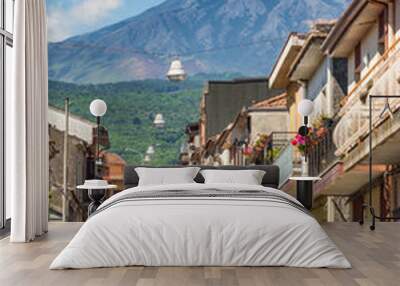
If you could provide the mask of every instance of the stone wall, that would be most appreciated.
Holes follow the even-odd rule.
[[[76,186],[82,184],[87,176],[90,176],[88,169],[90,170],[90,153],[86,143],[73,136],[69,136],[68,145],[69,145],[68,176],[68,185],[69,193],[68,200],[69,204],[68,213],[68,221],[83,221],[86,217],[86,213],[87,203],[81,203],[88,201],[87,194],[86,192],[76,191]],[[50,219],[58,219],[62,213],[63,170],[64,133],[50,126],[49,127],[50,152],[49,173],[49,188],[49,204],[52,216]],[[78,200],[80,203],[76,204]]]
[[[288,131],[289,127],[289,114],[287,110],[279,110],[275,111],[250,112],[251,122],[251,135],[250,142],[253,143],[257,140],[259,134],[265,134],[269,135],[273,132],[284,132]]]

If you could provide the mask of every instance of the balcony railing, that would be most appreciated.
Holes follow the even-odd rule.
[[[340,119],[333,133],[333,141],[337,147],[336,156],[344,155],[354,147],[362,138],[368,134],[369,111],[368,98],[368,94],[381,95],[395,94],[399,92],[397,77],[398,79],[400,68],[400,50],[399,39],[382,57],[367,73],[360,81],[350,92],[344,105],[339,113]],[[372,122],[374,127],[387,118],[381,114],[385,110],[385,106],[390,106],[392,111],[396,110],[400,105],[400,99],[394,98],[387,101],[383,99],[373,101],[372,109],[373,113]]]
[[[333,142],[333,127],[328,127],[326,133],[323,137],[319,139],[317,144],[308,149],[308,156],[309,172],[311,176],[319,176],[337,161],[338,157],[335,155],[336,147]]]
[[[294,149],[292,145],[288,143],[282,150],[279,156],[274,162],[273,165],[279,166],[280,170],[279,187],[280,187],[292,176],[294,167]]]
[[[341,103],[344,108],[341,112],[342,113],[346,112],[346,107],[351,106],[358,100],[360,95],[366,93],[375,79],[380,77],[384,73],[385,73],[388,66],[398,60],[400,43],[400,38],[398,38],[381,57],[376,63],[371,66],[368,70],[356,84],[349,91],[347,95],[343,98]]]
[[[295,136],[297,134],[296,132],[282,131],[275,131],[277,132],[272,132],[269,136],[269,137],[268,141],[266,145],[265,155],[265,163],[267,164],[271,164],[278,158],[279,158],[281,153]]]

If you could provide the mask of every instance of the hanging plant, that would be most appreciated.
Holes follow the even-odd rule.
[[[249,158],[252,163],[262,162],[263,160],[264,155],[264,151],[266,148],[269,139],[268,135],[264,134],[258,134],[257,138],[252,145],[248,146],[243,150],[243,154]]]
[[[268,135],[264,134],[259,134],[258,137],[253,146],[253,149],[257,152],[263,152],[265,150],[266,144],[268,140]]]
[[[334,122],[333,119],[332,119],[325,115],[321,114],[320,116],[315,119],[312,123],[313,129],[313,139],[318,140],[324,137],[325,137],[329,130],[329,128],[332,128]]]

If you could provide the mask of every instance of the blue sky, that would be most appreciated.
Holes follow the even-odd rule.
[[[92,31],[138,14],[165,1],[166,0],[46,0],[47,4],[48,23],[49,41],[60,41],[72,36]]]

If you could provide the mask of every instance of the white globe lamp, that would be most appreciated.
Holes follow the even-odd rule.
[[[105,102],[103,100],[99,99],[96,99],[92,101],[90,105],[90,111],[92,115],[96,117],[100,117],[104,116],[107,110],[107,106]]]
[[[311,112],[312,114],[314,108],[314,104],[311,100],[307,99],[303,99],[299,104],[298,109],[298,111],[301,115],[305,117],[311,115]]]
[[[299,103],[298,108],[298,112],[303,116],[304,120],[304,125],[300,127],[299,131],[297,132],[303,136],[307,136],[309,132],[308,125],[308,118],[312,113],[314,108],[314,104],[311,100],[307,99],[304,99]]]

